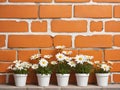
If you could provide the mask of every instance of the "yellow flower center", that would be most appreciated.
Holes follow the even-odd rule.
[[[79,58],[80,61],[82,61],[82,58]]]
[[[42,64],[45,64],[47,62],[42,62]]]
[[[59,58],[62,58],[62,56],[59,56]]]

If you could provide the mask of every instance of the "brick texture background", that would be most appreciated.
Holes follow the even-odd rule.
[[[109,80],[110,83],[120,83],[120,0],[0,0],[0,84],[8,83],[10,84],[14,83],[12,75],[9,75],[7,68],[14,60],[19,59],[26,61],[30,61],[29,57],[34,54],[38,53],[47,54],[55,54],[54,47],[58,45],[64,45],[68,48],[73,51],[73,57],[77,54],[81,54],[92,55],[94,56],[94,61],[97,60],[104,61],[104,60],[108,61],[112,61],[114,63]],[[28,78],[27,83],[33,84],[37,84],[36,75],[32,72]],[[90,75],[89,83],[96,83],[96,80],[94,74]],[[77,83],[74,74],[72,73],[70,83]],[[54,73],[51,80],[51,83],[56,83],[56,79]],[[55,60],[54,56],[51,60]]]

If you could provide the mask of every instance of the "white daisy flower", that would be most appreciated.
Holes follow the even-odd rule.
[[[51,61],[52,66],[53,65],[56,65],[57,63],[57,61]]]
[[[48,61],[46,59],[42,58],[43,59],[40,59],[39,63],[41,67],[47,67],[48,65]]]
[[[16,67],[19,71],[20,70],[24,69],[22,65],[21,64],[17,64]]]
[[[95,57],[86,55],[86,58],[89,60],[93,59]]]
[[[14,71],[18,69],[15,67],[14,67],[10,70],[14,70]]]
[[[32,65],[30,63],[26,62],[22,62],[21,65],[26,68],[30,68]]]
[[[54,48],[59,49],[64,49],[66,47],[63,45],[61,46],[57,46]]]
[[[41,54],[35,54],[29,58],[32,60],[35,60],[40,58],[41,56]]]
[[[110,66],[109,66],[106,64],[101,64],[101,68],[105,71],[109,71],[110,70]]]
[[[44,58],[49,59],[53,56],[51,55],[44,55]]]
[[[75,67],[76,65],[77,64],[73,61],[69,61],[68,65],[72,66],[70,67]]]
[[[101,62],[99,61],[94,61],[95,64],[99,64]]]
[[[7,68],[11,70],[13,69],[13,65],[11,65]]]
[[[15,66],[16,68],[21,67],[21,63],[16,63]]]
[[[36,69],[38,69],[38,64],[33,64],[31,68],[35,70]]]
[[[113,65],[113,62],[109,61],[107,62],[112,65]]]
[[[59,61],[63,61],[65,57],[65,55],[61,53],[57,53],[56,56],[57,60]]]
[[[90,64],[93,65],[93,62],[89,61],[86,62]]]
[[[21,63],[21,60],[16,60],[14,61],[12,62],[14,63]]]
[[[82,64],[87,61],[87,58],[83,55],[76,55],[75,60],[76,62]]]
[[[72,58],[67,56],[66,57],[65,55],[64,60],[68,62],[72,60]]]
[[[63,54],[68,55],[72,54],[72,51],[62,51]]]

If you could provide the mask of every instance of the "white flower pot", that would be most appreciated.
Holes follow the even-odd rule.
[[[88,80],[89,74],[78,74],[80,73],[76,74],[77,84],[79,86],[87,86],[88,84]]]
[[[70,74],[56,74],[57,78],[58,87],[59,86],[68,86],[69,78]]]
[[[51,75],[49,73],[48,75],[42,74],[37,74],[38,84],[40,86],[49,86],[50,78]]]
[[[108,86],[108,81],[109,73],[96,73],[97,82],[98,86]]]
[[[18,86],[25,86],[26,84],[27,74],[14,74],[15,85]]]

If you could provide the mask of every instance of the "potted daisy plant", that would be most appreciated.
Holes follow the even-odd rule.
[[[49,59],[53,56],[51,55],[46,55],[42,56],[41,54],[35,54],[31,56],[31,60],[38,60],[38,62],[39,63],[35,64],[32,65],[32,69],[36,71],[37,75],[38,83],[39,86],[49,86],[50,78],[52,71],[51,65],[49,61]]]
[[[76,64],[76,68],[75,66],[74,70],[76,74],[74,75],[76,75],[77,83],[78,86],[87,86],[88,84],[88,78],[90,73],[93,68],[93,63],[89,60],[93,59],[93,56],[81,55],[77,55],[74,57]]]
[[[29,69],[31,66],[32,65],[28,62],[23,62],[20,60],[16,60],[12,62],[14,63],[7,68],[12,71],[14,74],[15,85],[18,86],[25,86],[26,85],[26,81],[28,73],[29,73]]]
[[[93,62],[95,63],[94,68],[95,66],[95,70],[97,81],[98,86],[108,86],[108,79],[110,74],[110,70],[112,65],[112,62],[108,61],[108,62],[101,61],[103,62],[97,61]]]
[[[54,68],[56,73],[58,86],[67,86],[68,85],[70,73],[72,69],[72,67],[75,67],[75,63],[72,61],[72,57],[69,56],[72,54],[72,51],[68,51],[64,50],[65,48],[65,46],[57,46],[55,47],[57,51],[57,52],[55,56],[56,57],[56,61],[52,61],[51,64],[52,64]]]

